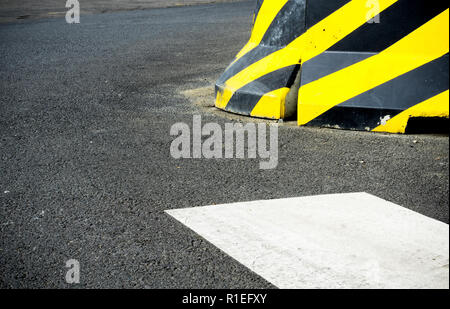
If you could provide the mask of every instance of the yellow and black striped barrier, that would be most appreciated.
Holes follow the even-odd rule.
[[[216,83],[216,106],[227,111],[256,117],[283,119],[297,114],[298,124],[380,132],[405,133],[410,118],[449,119],[449,78],[448,74],[449,56],[449,6],[442,1],[402,0],[257,0],[251,38]]]

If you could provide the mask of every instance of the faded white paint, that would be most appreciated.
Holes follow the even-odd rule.
[[[386,125],[387,123],[391,118],[391,116],[390,115],[386,115],[386,116],[380,118],[380,125]]]
[[[448,225],[409,210],[366,193],[353,193],[250,202],[172,210],[166,212],[250,269],[280,288],[449,288],[449,229]]]

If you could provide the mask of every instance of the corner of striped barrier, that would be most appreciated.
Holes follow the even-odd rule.
[[[254,21],[250,40],[238,54],[216,83],[216,107],[231,112],[249,116],[273,119],[281,119],[295,115],[297,106],[297,95],[299,86],[300,60],[300,50],[292,42],[306,31],[306,0],[257,0],[254,16]]]

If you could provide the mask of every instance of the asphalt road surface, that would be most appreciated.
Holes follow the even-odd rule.
[[[34,0],[2,0],[0,3],[0,23],[28,19],[55,18],[60,18],[64,17],[67,11],[66,4],[69,0],[42,0],[38,1]],[[80,7],[81,15],[92,14],[98,14],[110,12],[132,10],[136,10],[154,8],[177,7],[200,4],[230,2],[237,2],[242,0],[78,0]]]
[[[448,223],[449,161],[449,136],[412,135],[392,135],[281,126],[279,164],[277,170],[259,171],[259,160],[174,160],[168,151],[173,138],[169,133],[171,126],[178,122],[192,123],[193,114],[201,114],[204,121],[222,124],[230,121],[226,115],[195,105],[180,93],[186,90],[211,86],[249,37],[254,1],[86,15],[78,25],[66,24],[64,18],[25,20],[0,25],[0,287],[59,288],[74,287],[107,288],[269,288],[273,286],[167,215],[163,210],[242,201],[350,192],[367,192],[444,222]],[[67,284],[65,262],[75,258],[81,262],[81,283],[75,286]]]

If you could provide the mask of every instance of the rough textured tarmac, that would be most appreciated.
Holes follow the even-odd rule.
[[[92,14],[98,14],[118,11],[137,10],[155,8],[161,8],[187,6],[201,4],[231,2],[237,2],[243,0],[79,0],[81,15]],[[57,18],[64,17],[68,9],[66,6],[67,0],[42,0],[38,1],[34,0],[2,0],[0,3],[0,23],[26,19]]]
[[[240,201],[335,193],[365,191],[442,221],[448,223],[449,161],[449,136],[406,136],[295,127],[288,125],[280,127],[280,160],[277,170],[261,171],[257,160],[176,160],[171,158],[169,148],[173,139],[168,132],[175,122],[191,123],[193,114],[202,114],[204,122],[214,121],[223,124],[230,121],[227,115],[194,104],[180,92],[209,86],[222,72],[249,37],[253,4],[245,2],[111,13],[83,16],[80,25],[66,25],[64,18],[29,20],[0,25],[0,287],[61,288],[69,287],[108,288],[265,288],[271,285],[166,215],[163,210]],[[81,262],[81,284],[73,287],[65,283],[65,261],[74,258]]]

